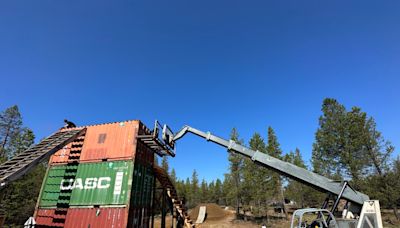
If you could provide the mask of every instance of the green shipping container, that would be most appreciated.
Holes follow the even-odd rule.
[[[134,178],[132,192],[133,190],[132,199],[132,205],[136,208],[149,207],[151,206],[151,202],[152,192],[154,181],[154,175],[151,167],[143,165],[144,164],[139,163],[135,163],[134,174]]]
[[[68,165],[62,166],[54,166],[50,168],[44,184],[39,207],[55,207],[59,204],[74,206],[109,205],[125,205],[129,203],[132,184],[133,168],[133,161],[114,161],[112,162],[88,163],[80,163],[77,167]]]
[[[42,192],[41,196],[40,207],[55,207],[59,201],[61,203],[62,199],[70,197],[71,191],[60,191],[60,185],[63,179],[69,177],[75,176],[77,171],[78,165],[71,165],[67,166],[55,166],[50,168],[48,172]]]

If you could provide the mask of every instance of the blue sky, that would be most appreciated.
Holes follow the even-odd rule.
[[[0,109],[16,104],[20,107],[26,125],[33,129],[38,138],[45,137],[60,127],[65,117],[82,125],[131,119],[140,119],[150,127],[156,118],[177,130],[185,124],[228,138],[232,127],[238,128],[241,137],[248,141],[255,131],[265,136],[267,127],[272,126],[275,130],[284,152],[300,148],[305,160],[309,161],[322,101],[326,97],[334,97],[348,107],[359,106],[376,120],[378,128],[396,147],[400,148],[399,130],[400,122],[400,63],[400,1],[177,1],[20,1],[0,1]],[[169,161],[180,178],[187,178],[195,168],[201,177],[210,180],[223,176],[228,166],[226,150],[190,135],[178,142],[177,156]]]

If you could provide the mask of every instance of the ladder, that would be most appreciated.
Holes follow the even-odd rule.
[[[87,128],[74,128],[72,129],[63,129],[46,138],[37,144],[29,148],[25,151],[15,156],[10,160],[0,165],[0,189],[4,188],[7,184],[18,179],[35,167],[38,164],[62,148],[66,145],[85,133]]]
[[[154,166],[154,172],[156,177],[161,184],[164,189],[166,189],[168,197],[170,198],[173,204],[173,205],[181,218],[183,218],[185,226],[188,228],[196,227],[195,226],[189,216],[184,207],[182,200],[179,200],[176,190],[173,184],[169,178],[168,175],[165,170],[157,166]]]

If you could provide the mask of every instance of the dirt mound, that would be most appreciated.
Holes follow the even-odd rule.
[[[215,220],[219,220],[222,219],[230,213],[226,211],[218,205],[214,203],[208,203],[204,204],[200,204],[198,205],[194,208],[190,210],[189,209],[189,214],[190,218],[195,222],[199,213],[199,210],[201,206],[206,206],[206,217],[205,221]]]

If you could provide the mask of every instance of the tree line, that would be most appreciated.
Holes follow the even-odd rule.
[[[33,214],[43,178],[44,178],[46,168],[44,164],[40,164],[32,171],[19,180],[11,183],[5,188],[0,191],[0,213],[5,214],[5,223],[10,227],[18,227],[26,221]],[[0,113],[0,164],[8,160],[27,149],[34,143],[35,136],[32,130],[25,126],[24,126],[21,114],[17,106],[11,106]]]
[[[356,189],[369,195],[371,199],[379,199],[383,208],[392,209],[397,219],[400,220],[397,210],[400,204],[400,159],[393,157],[394,147],[390,141],[386,140],[378,129],[375,120],[359,107],[352,107],[348,109],[333,98],[328,98],[323,101],[321,109],[322,113],[318,121],[319,125],[316,131],[312,151],[311,165],[307,166],[302,157],[301,151],[296,148],[285,153],[281,149],[277,135],[272,127],[268,127],[265,138],[259,133],[255,133],[247,143],[240,137],[237,129],[232,129],[230,138],[238,143],[259,151],[336,180],[349,180],[351,185]],[[288,199],[295,201],[299,207],[319,207],[325,196],[311,188],[293,180],[288,179],[260,166],[256,165],[250,160],[232,152],[229,156],[229,169],[222,180],[218,179],[209,183],[204,180],[199,180],[195,169],[191,177],[181,181],[176,175],[175,169],[169,170],[168,161],[163,157],[162,165],[164,169],[168,170],[179,194],[186,198],[187,206],[192,207],[199,203],[210,202],[233,207],[238,211],[251,209],[254,213],[264,214],[270,205],[281,203]],[[41,164],[31,172],[19,180],[12,183],[6,188],[0,191],[0,210],[6,215],[6,224],[22,224],[33,212],[45,172],[46,164]],[[25,150],[34,143],[35,136],[32,130],[23,124],[23,119],[17,106],[11,106],[0,113],[0,163],[8,160],[17,154]]]
[[[348,180],[351,186],[361,192],[368,194],[371,199],[379,199],[382,208],[392,209],[397,219],[400,219],[397,210],[400,204],[400,159],[393,157],[394,147],[390,141],[386,140],[378,129],[375,120],[359,107],[348,109],[333,98],[325,98],[322,104],[321,115],[318,121],[319,125],[316,131],[312,151],[311,165],[307,166],[299,149],[284,153],[280,147],[277,135],[272,127],[267,128],[266,139],[259,133],[254,133],[247,145],[240,136],[237,129],[233,127],[230,138],[236,142],[261,152],[338,181]],[[193,171],[192,177],[185,180],[176,179],[175,169],[170,170],[170,175],[175,183],[178,193],[187,199],[188,206],[192,207],[201,202],[213,202],[223,205],[234,207],[238,213],[251,209],[254,214],[264,214],[271,205],[282,204],[289,200],[295,201],[298,207],[320,207],[326,195],[321,193],[306,185],[284,177],[270,170],[255,164],[249,159],[231,152],[229,156],[229,169],[222,180],[218,179],[209,183],[204,180],[199,181],[196,170]],[[167,161],[164,157],[162,164],[165,170],[169,170]]]

